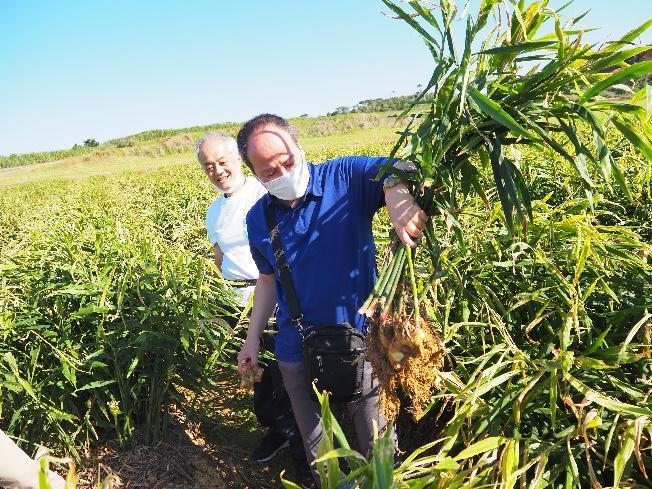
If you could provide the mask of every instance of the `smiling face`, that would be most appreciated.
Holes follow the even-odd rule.
[[[198,158],[206,174],[213,184],[222,191],[228,194],[238,189],[244,178],[241,166],[241,160],[234,140],[220,139],[207,139],[201,146],[198,152]]]
[[[247,155],[255,175],[263,183],[267,183],[284,175],[304,163],[302,151],[288,132],[273,125],[266,125],[261,127],[249,136],[247,143]]]

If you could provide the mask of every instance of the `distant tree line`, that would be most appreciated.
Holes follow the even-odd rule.
[[[652,46],[649,47],[651,48],[625,61],[630,65],[636,63],[646,61],[652,61]],[[648,74],[633,81],[632,86],[633,90],[636,91],[643,87],[645,84],[652,85],[652,73],[648,73]]]
[[[609,88],[605,93],[608,97],[627,97],[630,92],[635,92],[641,89],[643,86],[652,84],[652,73],[648,73],[648,74],[632,80],[626,83],[625,86],[617,86]],[[650,48],[627,59],[623,62],[630,66],[637,63],[647,61],[652,61],[652,46],[648,46]],[[623,65],[614,65],[604,69],[604,73],[612,73],[617,71],[623,69]]]
[[[93,148],[99,146],[100,143],[93,138],[91,138],[84,140],[83,145],[83,146],[76,144],[72,147],[73,150],[82,147],[89,148]]]
[[[377,98],[360,101],[352,107],[344,106],[337,107],[334,111],[327,113],[328,116],[332,116],[342,114],[364,112],[362,113],[376,112],[397,111],[402,110],[408,106],[416,97],[421,91],[421,85],[417,85],[417,93],[410,95],[393,96],[386,98]],[[425,94],[422,100],[432,100],[432,94]]]
[[[422,86],[418,84],[416,93],[412,95],[393,96],[386,98],[377,98],[360,101],[355,106],[342,106],[338,107],[333,111],[327,113],[327,117],[342,114],[361,112],[367,113],[372,112],[399,111],[407,107],[422,90]],[[627,59],[625,62],[629,65],[644,61],[648,61],[652,60],[652,45],[650,49]],[[631,89],[636,90],[640,89],[645,83],[652,84],[652,73],[635,80],[630,83]],[[613,89],[608,92],[614,96],[620,95],[624,91],[617,89]],[[620,66],[613,66],[605,69],[605,72],[610,72],[620,68]],[[428,101],[433,99],[432,94],[426,94],[421,100]]]

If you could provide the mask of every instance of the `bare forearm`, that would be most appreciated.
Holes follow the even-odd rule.
[[[423,230],[428,217],[418,205],[409,191],[408,187],[403,183],[397,183],[387,180],[384,185],[385,201],[391,221],[401,242],[406,245],[412,247],[416,247],[415,239],[420,239],[423,235]],[[409,162],[400,161],[394,164],[394,167],[400,170],[411,172],[415,170],[414,165]]]
[[[238,367],[242,373],[250,369],[255,372],[258,368],[258,357],[260,349],[260,341],[262,334],[273,311],[276,303],[276,292],[275,279],[273,274],[269,275],[260,275],[257,281],[254,293],[254,299],[249,327],[247,333],[246,339],[238,355]]]
[[[250,321],[250,324],[247,335],[247,340],[260,338],[264,329],[267,325],[276,305],[276,287],[274,275],[260,275],[257,281],[254,293],[254,299]]]

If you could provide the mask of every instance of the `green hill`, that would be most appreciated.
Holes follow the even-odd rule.
[[[157,129],[107,141],[97,146],[76,146],[71,149],[0,156],[0,168],[9,168],[62,160],[73,158],[83,158],[88,161],[110,157],[142,156],[149,157],[176,154],[192,150],[196,139],[209,131],[223,131],[234,135],[240,127],[240,123],[219,123],[204,126],[176,129]],[[363,113],[332,116],[290,119],[302,138],[341,135],[366,129],[379,128],[391,128],[394,121],[390,113]]]

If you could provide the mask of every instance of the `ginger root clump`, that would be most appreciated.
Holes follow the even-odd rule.
[[[255,383],[257,383],[261,381],[264,369],[258,366],[255,370],[251,365],[248,361],[248,363],[241,365],[239,369],[240,377],[240,388],[248,391],[252,391]]]
[[[380,392],[380,406],[382,415],[390,421],[396,419],[400,408],[399,390],[410,398],[410,406],[405,407],[416,421],[423,416],[423,410],[432,397],[432,389],[437,387],[437,372],[442,368],[445,351],[443,343],[431,325],[421,320],[417,327],[412,317],[391,317],[379,318],[373,322],[367,338],[368,349],[367,356],[372,365],[379,382]]]

